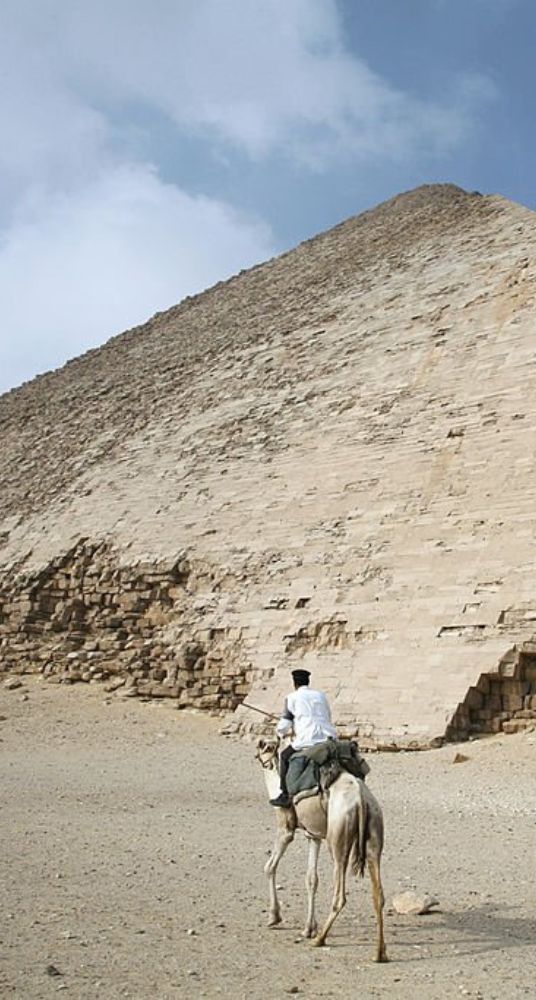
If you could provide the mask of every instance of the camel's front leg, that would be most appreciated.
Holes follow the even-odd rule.
[[[283,823],[279,823],[279,816],[278,821],[279,826],[273,851],[268,861],[265,866],[264,870],[268,877],[269,885],[269,901],[270,905],[269,916],[269,926],[277,926],[281,921],[281,914],[280,907],[277,895],[276,882],[276,875],[278,864],[287,848],[294,838],[295,828],[285,821],[285,817],[283,817]]]
[[[317,932],[317,926],[315,914],[315,899],[318,883],[318,878],[317,869],[320,846],[320,841],[312,838],[309,841],[308,865],[306,877],[306,885],[308,897],[308,905],[306,922],[303,934],[304,937],[309,938],[314,937]]]

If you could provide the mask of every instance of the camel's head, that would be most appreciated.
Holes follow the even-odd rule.
[[[264,737],[260,737],[257,741],[255,757],[261,764],[263,768],[272,768],[277,767],[278,751],[278,744],[276,740]]]

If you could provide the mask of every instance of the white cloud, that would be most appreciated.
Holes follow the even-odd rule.
[[[133,111],[166,116],[180,143],[186,133],[202,136],[222,160],[231,148],[258,159],[269,155],[325,171],[339,157],[397,160],[444,150],[462,141],[477,107],[489,96],[481,79],[462,80],[442,106],[396,90],[342,45],[340,16],[335,0],[71,0],[3,0],[0,12],[0,57],[3,85],[0,89],[0,286],[3,303],[0,389],[52,366],[192,292],[274,252],[273,240],[267,228],[214,199],[190,197],[186,191],[159,178],[157,149],[150,153],[156,166],[139,160],[128,137]]]
[[[53,43],[62,62],[69,53],[69,71],[92,94],[122,102],[138,102],[158,108],[180,127],[195,129],[243,148],[253,158],[277,149],[321,167],[334,155],[405,157],[427,150],[442,152],[457,143],[470,126],[477,96],[454,84],[452,94],[442,102],[423,100],[393,87],[343,44],[340,14],[335,0],[229,0],[103,0],[65,5],[59,1],[63,15]]]
[[[340,15],[335,0],[231,0],[69,0],[49,0],[38,5],[28,0],[4,0],[20,33],[22,21],[32,61],[46,68],[45,85],[52,74],[64,101],[84,100],[86,117],[95,106],[123,108],[137,104],[166,114],[178,127],[198,130],[241,147],[255,158],[275,149],[302,154],[332,143],[339,155],[345,149],[355,155],[410,155],[425,148],[442,150],[459,141],[482,95],[455,85],[444,102],[428,101],[394,88],[343,45]],[[25,59],[18,62],[26,79],[33,66]]]

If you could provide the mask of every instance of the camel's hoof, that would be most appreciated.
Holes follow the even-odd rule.
[[[374,960],[377,963],[385,963],[389,962],[389,959],[386,952],[381,954],[376,956]]]
[[[270,928],[274,928],[278,926],[282,923],[282,918],[280,917],[274,917],[276,918],[271,918],[268,923],[268,927]]]
[[[316,937],[311,941],[311,945],[314,947],[320,947],[324,946],[325,942],[324,938],[320,937]]]

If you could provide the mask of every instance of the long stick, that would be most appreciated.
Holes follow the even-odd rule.
[[[243,700],[242,706],[259,713],[273,720],[278,720],[279,717],[273,714],[251,705],[244,701]]]

